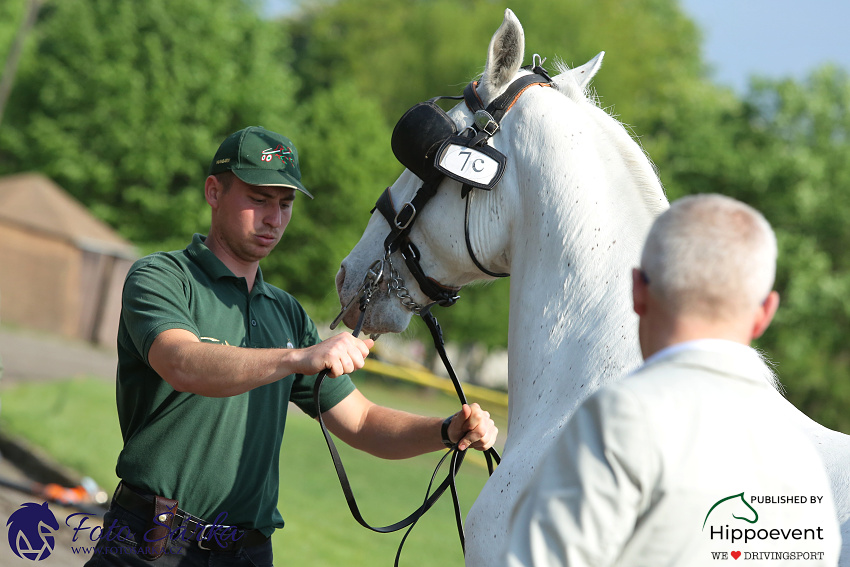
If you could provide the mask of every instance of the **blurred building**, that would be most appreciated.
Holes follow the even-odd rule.
[[[115,348],[123,282],[130,265],[137,257],[134,248],[107,225],[93,216],[85,207],[52,181],[41,174],[22,174],[0,178],[0,322],[46,331]]]

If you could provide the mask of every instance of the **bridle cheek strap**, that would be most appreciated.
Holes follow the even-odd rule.
[[[400,211],[396,212],[389,187],[385,189],[374,206],[382,215],[390,226],[390,233],[385,240],[384,245],[385,253],[389,254],[395,251],[399,251],[408,269],[425,295],[441,306],[452,306],[458,299],[459,287],[445,286],[432,278],[425,275],[420,263],[421,257],[419,251],[409,238],[410,229],[417,214],[436,191],[436,184],[425,183],[410,202],[406,203]]]

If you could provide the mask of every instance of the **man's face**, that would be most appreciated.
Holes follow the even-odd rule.
[[[234,176],[229,189],[220,188],[217,201],[214,206],[213,221],[216,230],[233,255],[245,262],[256,262],[266,257],[274,249],[290,220],[296,190],[291,188],[249,185]]]

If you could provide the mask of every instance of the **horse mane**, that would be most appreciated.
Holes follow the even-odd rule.
[[[600,100],[595,90],[590,90],[582,86],[565,62],[558,60],[555,64],[557,73],[553,78],[555,90],[595,115],[595,121],[604,128],[609,137],[623,156],[627,166],[634,174],[640,188],[643,199],[650,213],[655,217],[668,208],[668,202],[656,168],[650,157],[640,143],[639,137],[630,135],[628,127],[600,105]]]

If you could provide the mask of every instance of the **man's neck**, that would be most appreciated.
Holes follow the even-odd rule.
[[[646,359],[665,348],[678,344],[703,339],[718,339],[730,341],[748,346],[750,342],[750,337],[747,333],[744,326],[727,321],[708,321],[696,318],[678,318],[668,320],[655,324],[654,328],[643,330],[641,344],[643,357]]]
[[[209,249],[235,276],[243,278],[246,280],[248,291],[252,290],[259,267],[259,261],[253,262],[246,262],[234,255],[230,249],[219,240],[214,232],[210,231],[205,243]]]

